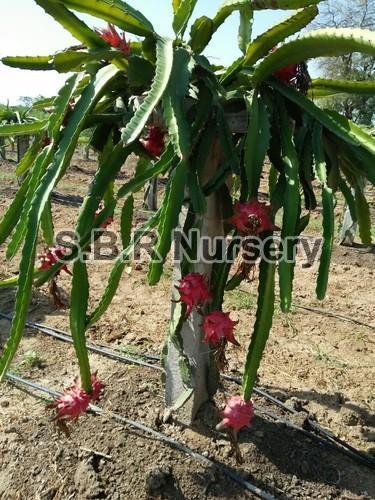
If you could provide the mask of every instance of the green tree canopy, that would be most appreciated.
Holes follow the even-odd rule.
[[[370,29],[375,29],[375,0],[354,0],[350,2],[343,0],[330,0],[321,4],[319,16],[313,24],[313,28],[343,28],[358,27]],[[333,58],[326,58],[319,60],[319,67],[323,77],[341,80],[372,81],[374,77],[375,67],[375,56],[361,53],[352,53]],[[326,99],[325,105],[343,114],[349,119],[364,125],[371,126],[375,125],[375,97],[367,95],[347,95],[342,94]]]

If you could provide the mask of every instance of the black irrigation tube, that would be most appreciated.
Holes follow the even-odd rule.
[[[339,320],[352,323],[361,326],[368,328],[368,329],[375,330],[375,326],[363,322],[346,316],[335,312],[325,311],[327,310],[306,306],[302,305],[293,303],[292,306],[293,308],[305,310],[312,313],[339,319]],[[249,292],[243,289],[239,288],[237,290],[242,293],[249,295]]]
[[[89,351],[102,355],[114,360],[122,362],[126,361],[130,364],[136,364],[144,367],[158,370],[163,372],[164,370],[159,366],[152,365],[146,362],[130,357],[118,354],[112,350],[102,347],[98,347],[89,342],[87,347]],[[71,336],[65,332],[46,326],[37,323],[26,321],[25,326],[39,331],[47,335],[68,343],[73,344],[73,341]],[[12,321],[12,316],[0,312],[0,317],[9,321]]]
[[[264,414],[275,420],[278,420],[287,426],[302,433],[311,438],[337,451],[339,451],[357,461],[369,467],[375,468],[375,459],[368,455],[358,450],[336,436],[332,432],[325,429],[311,418],[307,413],[304,425],[309,428],[300,427],[284,418],[267,411],[258,408],[259,412]],[[301,413],[287,406],[281,401],[258,387],[255,387],[253,392],[268,400],[286,412],[293,415],[301,415]],[[222,375],[222,378],[235,383],[241,386],[241,381],[239,378],[226,375]],[[316,432],[314,433],[307,429],[310,428]]]
[[[83,197],[74,195],[65,195],[56,191],[54,191],[51,196],[51,199],[53,203],[69,206],[74,206],[78,207],[82,205],[83,201]]]
[[[375,330],[375,326],[371,325],[355,319],[342,315],[338,313],[333,313],[322,309],[299,305],[295,304],[292,304],[293,307],[311,312],[317,314],[324,315],[342,320],[343,321],[350,322],[370,329]]]
[[[322,446],[329,448],[334,451],[339,451],[355,461],[359,462],[363,465],[373,468],[375,467],[375,461],[371,461],[371,457],[368,457],[346,443],[333,436],[333,440],[328,439],[330,433],[327,433],[327,437],[322,437],[317,434],[315,434],[308,430],[295,424],[284,418],[270,411],[260,408],[255,405],[257,412],[268,417],[276,422],[280,422],[286,427],[304,434],[307,438],[312,439]],[[337,445],[337,441],[343,443],[348,449],[343,448]],[[318,424],[316,430],[320,430],[322,429]]]
[[[95,405],[90,405],[90,412],[99,415],[104,415],[113,419],[120,423],[127,425],[153,437],[155,439],[174,448],[179,451],[183,452],[204,465],[215,469],[219,472],[225,475],[251,493],[264,500],[277,500],[273,496],[244,479],[228,467],[222,464],[208,458],[176,440],[143,424],[113,412],[107,412],[101,408]],[[54,398],[58,397],[62,394],[15,375],[9,373],[5,376],[13,385],[17,386],[20,384],[36,391],[39,391]]]
[[[310,431],[276,415],[262,410],[262,412],[275,420],[282,422],[287,426],[302,433],[334,450],[338,451],[363,464],[370,467],[375,468],[375,459],[361,452],[336,436],[331,432],[323,428],[306,414],[306,423],[315,433]],[[144,362],[134,358],[118,354],[107,348],[95,346],[88,342],[87,349],[90,351],[117,361],[146,367],[154,370],[165,371],[159,366]],[[28,321],[26,326],[59,340],[72,344],[73,341],[70,335],[63,331]],[[299,412],[287,406],[281,401],[258,387],[254,387],[254,392],[265,399],[271,402],[286,412],[293,415],[299,415]],[[241,386],[241,381],[239,378],[223,374],[222,378]],[[142,357],[159,362],[159,358],[152,355],[146,354]],[[0,312],[0,317],[12,321],[12,316]]]
[[[54,191],[51,196],[51,201],[54,203],[63,205],[68,206],[72,206],[77,207],[81,206],[83,201],[83,197],[74,195],[65,195],[56,191]],[[7,187],[5,188],[0,188],[0,192],[7,191],[17,192],[17,188],[11,188]]]

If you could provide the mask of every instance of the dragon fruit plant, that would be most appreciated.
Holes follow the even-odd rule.
[[[174,40],[158,35],[147,17],[122,0],[34,0],[41,7],[75,37],[80,44],[57,53],[31,57],[4,57],[2,63],[19,69],[65,72],[70,74],[57,96],[49,101],[49,118],[25,124],[0,125],[0,137],[32,134],[36,137],[16,171],[23,180],[0,224],[0,244],[7,244],[6,256],[9,260],[20,254],[19,276],[0,285],[17,287],[14,321],[0,361],[0,376],[3,380],[21,340],[33,287],[40,287],[68,265],[72,273],[70,327],[80,368],[81,383],[76,382],[55,404],[61,418],[76,418],[100,392],[97,378],[92,376],[84,334],[107,310],[138,241],[154,227],[158,235],[147,273],[151,287],[159,282],[177,227],[185,237],[193,229],[210,238],[228,235],[266,239],[279,229],[274,224],[276,214],[282,211],[281,236],[287,252],[293,253],[295,241],[309,223],[309,213],[317,207],[316,185],[322,193],[323,241],[316,290],[319,300],[326,294],[334,234],[335,193],[340,190],[360,228],[362,242],[371,243],[369,209],[359,178],[375,183],[375,140],[362,128],[333,111],[323,110],[313,99],[339,93],[374,94],[375,83],[310,79],[305,61],[312,58],[361,52],[375,56],[375,32],[362,29],[323,29],[300,33],[317,15],[319,0],[226,0],[213,18],[204,16],[191,20],[198,0],[172,0]],[[250,271],[244,265],[239,272],[233,272],[232,263],[247,247],[246,241],[241,247],[229,244],[224,261],[197,259],[199,243],[175,266],[170,327],[163,353],[167,406],[175,410],[183,405],[191,421],[201,406],[215,394],[227,344],[237,344],[235,318],[222,308],[225,291],[237,287]],[[83,250],[89,247],[93,229],[107,226],[117,207],[121,207],[121,233],[123,250],[114,263],[105,292],[94,308],[89,309],[89,273],[85,262],[77,258],[78,249],[63,254],[60,260],[35,266],[38,239],[42,237],[50,248],[54,233],[50,196],[66,173],[81,133],[90,127],[93,131],[89,145],[98,152],[98,167],[82,204],[75,229]],[[281,310],[289,312],[292,302],[294,260],[277,261],[263,257],[259,264],[259,285],[257,309],[248,316],[255,319],[253,331],[249,331],[247,359],[244,368],[242,394],[230,397],[220,426],[238,431],[252,420],[253,411],[251,399],[258,369],[271,328],[275,302],[275,282],[278,276]],[[238,41],[241,56],[227,67],[211,63],[203,51],[228,18],[235,12],[239,13]],[[132,233],[134,194],[160,174],[168,179],[159,210],[142,226]],[[254,13],[269,9],[298,9],[286,19],[255,38],[251,35]],[[141,164],[131,179],[114,189],[114,182],[127,157],[135,152]],[[266,158],[270,161],[268,203],[259,200],[259,188]],[[109,23],[102,31],[84,23],[74,12],[88,14]],[[183,237],[174,244],[182,245]]]

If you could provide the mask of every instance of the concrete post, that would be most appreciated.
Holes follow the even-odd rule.
[[[28,136],[21,136],[17,137],[17,164],[21,161],[28,149],[30,144],[30,137]]]
[[[346,206],[343,219],[342,226],[339,238],[339,244],[345,246],[353,246],[355,238],[357,233],[358,225],[357,223],[353,221],[350,211],[348,206]],[[362,177],[358,182],[360,188],[364,190],[366,185],[366,180]],[[352,193],[355,197],[355,191],[353,188]]]
[[[4,138],[2,137],[0,137],[0,157],[5,160],[6,160],[5,142]]]
[[[155,211],[157,210],[157,197],[158,179],[154,178],[147,183],[145,189],[143,206],[146,210]]]
[[[209,345],[203,343],[204,334],[202,327],[203,319],[201,315],[194,310],[182,325],[181,334],[184,354],[188,359],[191,370],[191,387],[187,387],[180,365],[181,353],[174,343],[168,340],[165,366],[166,370],[166,403],[167,409],[179,407],[184,403],[179,413],[179,417],[188,424],[192,423],[202,405],[209,401],[212,395],[216,392],[218,381],[218,375],[216,367],[212,361]],[[207,243],[215,237],[224,235],[222,207],[218,193],[214,193],[207,198],[207,210],[202,223],[201,236],[206,238],[200,240],[200,254],[204,256],[204,260],[193,265],[191,271],[200,273],[210,278],[213,265],[210,261],[209,249]],[[220,162],[220,150],[219,145],[217,141],[213,146],[211,155],[206,165],[202,179],[203,183],[212,177]],[[177,306],[176,302],[180,297],[175,287],[181,278],[181,265],[177,261],[174,265],[174,282],[172,298],[172,325]],[[186,207],[180,217],[180,227],[182,228],[187,215]],[[180,241],[176,238],[175,245],[180,245]]]

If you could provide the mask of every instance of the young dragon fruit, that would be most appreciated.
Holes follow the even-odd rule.
[[[242,396],[232,396],[227,402],[225,409],[221,413],[223,420],[218,424],[217,429],[228,428],[238,432],[244,427],[250,424],[254,415],[254,406],[252,401],[245,401]]]
[[[204,342],[213,344],[218,345],[225,339],[235,345],[239,345],[234,336],[234,329],[238,322],[230,319],[229,313],[225,313],[220,311],[215,311],[208,314],[204,317],[203,328],[205,335]]]
[[[177,288],[180,294],[180,299],[182,303],[186,304],[187,307],[186,312],[186,316],[189,316],[195,306],[199,310],[206,302],[211,300],[212,296],[209,290],[207,279],[206,277],[199,273],[190,273],[185,276],[181,279],[180,284]]]

